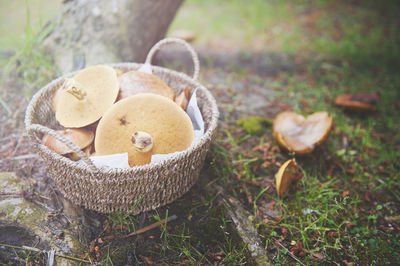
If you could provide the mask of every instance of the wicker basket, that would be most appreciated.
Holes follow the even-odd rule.
[[[216,128],[219,114],[215,100],[209,91],[198,82],[199,62],[197,55],[189,44],[180,39],[169,38],[159,41],[150,51],[145,62],[149,67],[155,52],[167,43],[178,43],[183,45],[190,51],[194,64],[194,73],[192,78],[182,73],[161,67],[151,66],[153,74],[161,78],[178,94],[187,86],[192,90],[197,89],[197,94],[198,105],[205,123],[205,132],[199,141],[188,149],[160,162],[128,169],[113,169],[97,168],[87,156],[75,145],[54,131],[61,128],[56,120],[51,108],[51,100],[54,93],[62,84],[64,78],[73,76],[77,72],[68,74],[51,82],[36,93],[31,100],[26,111],[25,124],[28,135],[36,151],[46,163],[51,176],[60,192],[73,203],[101,213],[108,213],[119,210],[135,214],[154,209],[172,202],[188,191],[197,180],[210,144],[213,138]],[[63,142],[75,152],[82,160],[77,163],[54,152],[44,145],[41,140],[44,134],[49,134]],[[124,72],[138,69],[144,64],[130,63],[110,64],[111,67]]]

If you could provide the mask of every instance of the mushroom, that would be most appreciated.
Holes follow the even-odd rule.
[[[176,97],[175,102],[184,110],[186,110],[191,96],[191,92],[190,88],[187,87]]]
[[[355,111],[368,111],[375,110],[375,106],[378,101],[380,98],[380,93],[378,92],[372,92],[370,93],[345,94],[341,95],[340,95],[335,98],[335,104],[342,107]]]
[[[114,104],[103,116],[100,120],[97,128],[95,140],[95,147],[96,155],[107,155],[128,152],[129,166],[142,165],[150,163],[152,154],[166,154],[185,150],[190,146],[194,139],[194,131],[192,123],[188,115],[176,104],[165,97],[155,94],[145,93],[128,97]]]
[[[173,100],[175,99],[175,92],[161,79],[154,75],[138,71],[130,71],[121,75],[118,79],[120,90],[118,97],[118,101],[127,97],[142,93],[151,93],[158,94],[164,96]]]
[[[115,102],[119,90],[116,72],[112,67],[101,65],[86,68],[72,78],[65,79],[64,83],[59,96],[56,96],[56,119],[62,126],[70,128],[79,128],[93,123],[98,120],[109,107]]]
[[[70,141],[83,150],[91,145],[94,139],[94,133],[91,131],[86,129],[66,128],[67,129],[55,131],[60,135],[64,137]],[[46,134],[42,140],[45,145],[55,152],[61,155],[64,155],[68,157],[73,160],[75,160],[76,156],[70,148],[66,145],[50,135]]]
[[[62,91],[60,90],[62,89],[57,89],[54,94],[52,98],[52,110],[55,114],[56,112],[56,107],[58,103],[59,99],[59,97]]]
[[[328,136],[333,124],[333,117],[326,112],[317,112],[305,118],[301,115],[288,111],[284,111],[276,116],[273,122],[273,133],[279,144],[288,150],[297,154],[304,154],[311,153],[316,147],[324,142]]]
[[[275,176],[276,180],[276,186],[277,192],[279,197],[283,198],[287,193],[289,189],[291,184],[298,181],[299,180],[303,177],[303,175],[299,168],[295,159],[291,159],[289,160],[288,160],[282,165],[278,171]]]

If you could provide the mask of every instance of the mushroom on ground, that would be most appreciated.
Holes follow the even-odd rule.
[[[276,180],[276,186],[277,192],[279,197],[283,198],[287,193],[290,187],[290,186],[293,182],[297,182],[299,180],[304,176],[298,167],[298,166],[295,159],[290,159],[285,162],[280,168],[275,176]]]
[[[340,106],[350,110],[357,111],[368,111],[375,110],[375,106],[380,98],[380,93],[378,92],[372,92],[370,93],[345,94],[341,95],[340,95],[335,98],[335,105]]]
[[[128,152],[129,166],[142,165],[150,163],[152,154],[166,154],[185,150],[190,146],[194,139],[194,131],[192,123],[188,115],[176,104],[165,97],[155,94],[146,93],[128,97],[114,104],[102,117],[97,128],[95,140],[95,145],[96,155],[107,155]]]
[[[94,138],[94,134],[91,130],[84,129],[67,128],[67,129],[55,131],[60,135],[64,137],[73,143],[77,146],[82,150],[88,147],[93,142]],[[46,134],[42,140],[45,145],[55,152],[61,155],[65,155],[74,153],[68,146],[51,136]],[[71,154],[71,158],[75,158]]]
[[[176,97],[175,102],[184,110],[186,110],[191,96],[191,93],[190,88],[187,87]]]
[[[171,99],[171,100],[175,100],[175,92],[162,80],[154,75],[138,71],[130,71],[121,75],[118,79],[120,90],[118,97],[118,100],[124,99],[124,98],[138,94],[145,93],[152,93],[164,96]]]
[[[56,96],[56,119],[62,126],[70,128],[79,128],[93,123],[98,120],[109,107],[115,102],[119,90],[116,72],[113,68],[102,65],[98,65],[89,67],[81,71],[71,79],[66,79],[60,92],[60,96]]]
[[[304,154],[311,153],[316,147],[324,142],[328,136],[333,124],[333,117],[326,112],[317,112],[305,118],[301,115],[288,111],[284,111],[276,116],[273,123],[273,133],[279,144],[289,151],[299,154]]]

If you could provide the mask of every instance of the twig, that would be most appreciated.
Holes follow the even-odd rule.
[[[38,249],[38,248],[26,246],[17,246],[5,244],[0,243],[0,246],[6,247],[19,249],[28,250],[32,251],[37,252],[47,253],[47,251]],[[55,253],[55,257],[56,256],[64,258],[71,260],[75,260],[76,261],[88,263],[93,264],[89,261],[78,258],[66,255],[63,255]]]
[[[277,244],[282,248],[286,250],[288,255],[292,258],[298,262],[303,266],[305,266],[305,264],[304,264],[293,254],[285,247],[281,244],[278,240],[274,239],[276,244]]]
[[[171,221],[177,219],[177,217],[176,215],[172,215],[166,219],[162,219],[161,221],[154,223],[148,226],[144,227],[129,234],[126,237],[134,236],[140,234],[141,234],[157,227],[161,225]]]
[[[55,190],[51,184],[50,186],[49,184],[50,188],[55,196],[57,203],[58,201],[59,207],[63,207],[63,205],[60,201],[56,192],[55,191]]]
[[[24,136],[22,134],[18,139],[17,143],[12,153],[11,154],[12,157],[14,157],[14,156],[18,150],[23,140]]]
[[[50,198],[42,195],[35,191],[34,194],[43,199],[50,200],[52,200]]]

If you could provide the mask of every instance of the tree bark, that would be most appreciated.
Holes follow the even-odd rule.
[[[49,26],[54,28],[44,42],[45,48],[54,60],[55,65],[61,73],[65,73],[95,64],[118,62],[143,62],[150,48],[158,41],[163,38],[175,14],[183,0],[68,0],[63,3],[61,15]]]

